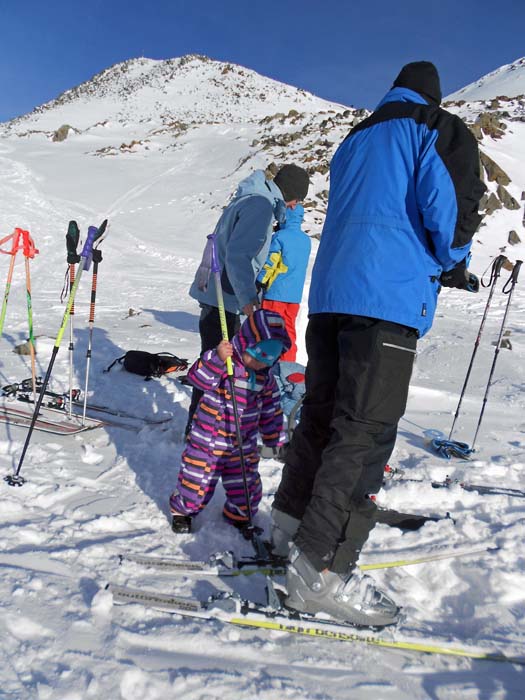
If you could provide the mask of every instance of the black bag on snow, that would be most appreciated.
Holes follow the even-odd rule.
[[[173,354],[164,352],[155,354],[144,351],[130,350],[120,357],[114,360],[103,372],[109,372],[116,363],[122,364],[125,370],[132,373],[144,376],[147,381],[155,377],[160,377],[165,374],[176,371],[185,371],[188,367],[188,360],[180,358]]]

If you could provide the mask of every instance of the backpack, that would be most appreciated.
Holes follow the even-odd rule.
[[[188,360],[180,358],[173,354],[164,352],[154,354],[144,351],[130,350],[120,357],[115,359],[103,372],[109,372],[116,363],[122,364],[125,370],[132,373],[144,376],[146,381],[150,380],[154,377],[160,377],[168,373],[176,371],[185,371],[188,367]]]

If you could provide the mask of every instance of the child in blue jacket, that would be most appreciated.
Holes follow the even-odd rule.
[[[281,356],[280,361],[295,362],[297,351],[295,325],[301,302],[307,267],[311,250],[311,241],[308,235],[302,231],[301,226],[304,216],[304,207],[298,203],[293,209],[289,208],[286,213],[286,221],[273,236],[270,246],[268,257],[258,277],[258,281],[265,291],[262,308],[277,312],[284,318],[287,332],[292,342],[291,347]]]

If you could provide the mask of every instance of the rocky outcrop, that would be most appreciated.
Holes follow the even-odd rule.
[[[70,131],[76,131],[73,127],[67,124],[64,124],[55,131],[52,136],[52,142],[61,142],[67,139]]]
[[[483,112],[477,116],[477,118],[474,124],[482,134],[497,139],[501,138],[504,134],[507,127],[505,123],[501,121],[499,113]],[[507,117],[509,116],[507,112]]]
[[[495,182],[499,185],[507,186],[511,182],[510,178],[502,168],[484,152],[480,150],[480,159],[489,182]]]
[[[505,208],[511,210],[516,210],[520,209],[520,205],[510,194],[503,185],[498,185],[497,192],[497,196]]]
[[[493,191],[492,193],[484,195],[480,203],[479,209],[487,215],[493,214],[496,210],[501,209],[503,205],[496,195]]]

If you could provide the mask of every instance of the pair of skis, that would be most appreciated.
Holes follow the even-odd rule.
[[[79,389],[74,389],[68,394],[55,392],[45,389],[45,398],[41,406],[40,417],[34,428],[50,432],[63,433],[80,432],[83,426],[87,429],[107,425],[134,429],[139,425],[160,425],[172,420],[172,415],[161,417],[143,417],[126,411],[90,403],[86,403],[81,398],[81,393]],[[0,421],[11,422],[10,416],[15,414],[19,416],[23,413],[30,418],[31,414],[27,409],[17,406],[14,400],[27,404],[33,403],[32,395],[29,390],[29,379],[22,382],[3,386],[0,407]],[[82,416],[77,412],[67,410],[70,395],[73,396],[73,407],[86,407],[88,414],[97,413],[102,414],[102,419],[98,422],[91,416]],[[68,427],[66,420],[66,413],[70,427],[80,420],[79,430],[62,430],[63,422]],[[42,379],[37,376],[36,387],[37,394],[42,390]],[[49,425],[55,420],[57,431],[50,429]],[[45,424],[39,419],[45,416]]]
[[[73,435],[107,425],[107,422],[88,417],[84,419],[79,415],[74,414],[70,416],[63,410],[42,405],[35,420],[33,422],[33,411],[13,401],[7,401],[1,396],[0,401],[0,422],[24,428],[29,428],[33,425],[33,429],[57,435]]]
[[[266,574],[268,601],[264,604],[241,598],[236,594],[221,592],[215,594],[206,600],[175,596],[154,591],[109,584],[105,587],[111,592],[115,604],[135,604],[172,614],[238,626],[270,630],[324,639],[366,644],[384,648],[511,663],[525,665],[525,657],[513,657],[500,652],[471,647],[459,647],[444,643],[437,644],[425,637],[428,633],[420,632],[416,638],[401,637],[397,631],[360,628],[330,619],[297,613],[286,608],[280,603],[281,599],[269,576],[283,573],[283,564],[247,559],[236,562],[231,552],[224,552],[213,556],[209,562],[189,562],[168,558],[134,554],[120,555],[121,563],[127,562],[183,576],[218,576],[223,577],[258,574]],[[414,565],[447,558],[490,553],[498,549],[484,545],[453,549],[393,560],[360,565],[362,570]]]

